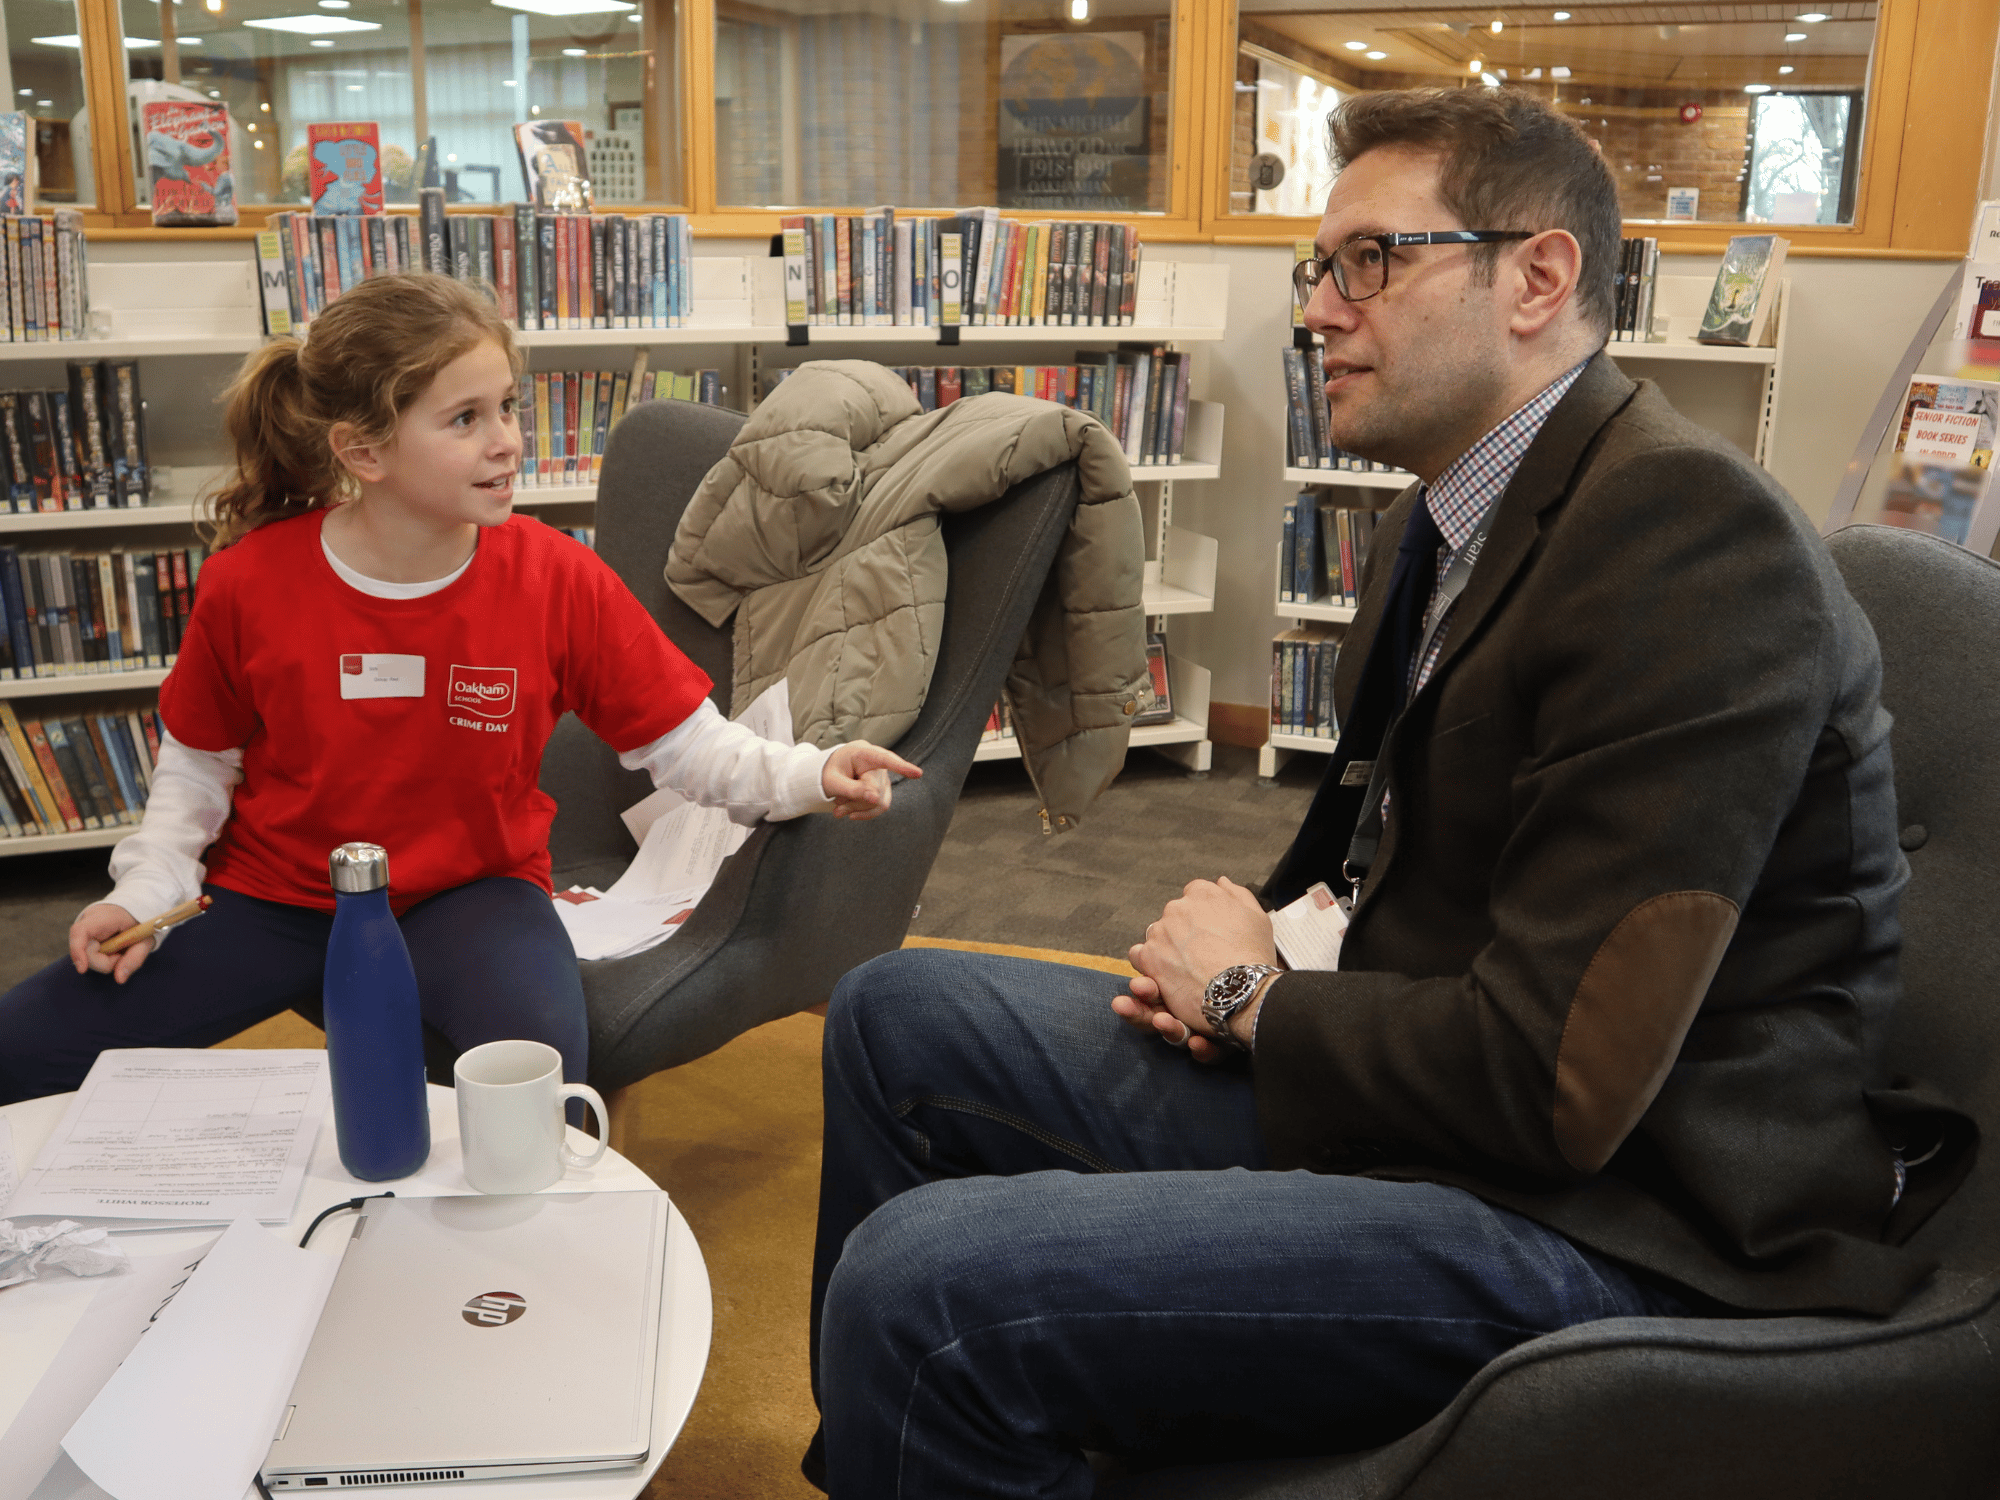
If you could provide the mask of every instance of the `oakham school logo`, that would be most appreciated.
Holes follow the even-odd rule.
[[[501,719],[510,716],[515,706],[517,669],[502,667],[477,667],[453,664],[450,669],[446,702],[450,709],[469,711],[490,719]]]

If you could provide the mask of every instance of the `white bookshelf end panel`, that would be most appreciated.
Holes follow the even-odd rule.
[[[756,280],[751,268],[767,265],[782,276],[781,260],[751,261],[741,257],[695,257],[691,263],[692,309],[688,326],[743,331],[756,323]],[[782,324],[782,301],[778,316],[771,321]]]
[[[1163,559],[1146,563],[1142,605],[1147,616],[1206,613],[1213,609],[1219,548],[1217,539],[1169,525],[1166,533]]]
[[[110,310],[112,340],[164,341],[222,339],[257,341],[261,330],[261,307],[254,263],[247,258],[220,261],[176,262],[97,262],[88,270],[92,308]],[[92,345],[87,339],[76,344],[77,356],[85,356]]]
[[[1220,336],[1226,322],[1229,268],[1225,265],[1205,262],[1169,261],[1143,257],[1141,263],[1133,326],[1144,329],[1160,329],[1184,336]]]

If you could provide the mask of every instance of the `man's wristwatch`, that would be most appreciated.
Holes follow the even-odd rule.
[[[1278,967],[1261,964],[1235,965],[1220,972],[1206,986],[1201,1006],[1205,1020],[1210,1024],[1222,1045],[1248,1051],[1247,1047],[1236,1039],[1228,1027],[1229,1020],[1256,996],[1269,978],[1283,972]]]

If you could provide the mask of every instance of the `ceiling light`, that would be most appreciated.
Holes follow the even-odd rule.
[[[40,107],[52,107],[52,100],[42,99],[35,102]]]
[[[1088,0],[1071,0],[1069,11],[1070,19],[1076,22],[1082,22],[1089,20],[1089,7]]]
[[[1527,71],[1524,75],[1524,79],[1532,81],[1540,79],[1542,75],[1542,69],[1538,66]]]
[[[247,131],[254,134],[258,128],[256,122],[250,122],[244,127]]]
[[[221,98],[221,94],[219,90],[212,89],[207,91],[210,98]]]
[[[514,79],[503,79],[500,86],[511,88],[518,87],[518,82]]]
[[[1805,40],[1807,39],[1807,34],[1803,32],[1789,32],[1784,37],[1785,43],[1793,43]]]
[[[34,91],[29,88],[22,88],[18,90],[18,95],[22,97],[31,97]]]
[[[352,0],[315,0],[319,7],[323,9],[336,10],[345,10],[351,8]]]
[[[1800,22],[1810,24],[1826,21],[1829,17],[1827,13],[1815,12],[1800,13],[1795,19]]]
[[[1780,75],[1788,75],[1795,71],[1793,65],[1781,65],[1777,70]]]
[[[218,14],[222,12],[223,8],[223,0],[205,0],[205,7],[209,12]]]
[[[1552,20],[1559,22],[1566,21],[1571,18],[1570,12],[1559,10],[1552,13]]]
[[[364,86],[357,84],[349,84],[344,86],[345,90],[349,92],[364,92]]]
[[[1377,50],[1370,50],[1364,54],[1368,59],[1378,61],[1385,59],[1388,55],[1385,51]]]
[[[447,154],[447,161],[455,163],[458,159],[455,153]]]
[[[270,102],[266,101],[260,103],[260,112],[270,112],[271,108]]]
[[[1500,34],[1504,28],[1504,21],[1497,18],[1490,23],[1490,32],[1493,34]]]
[[[626,0],[491,0],[496,6],[545,16],[560,17],[590,14],[620,13],[635,9],[635,5]]]
[[[1492,72],[1485,72],[1481,74],[1482,84],[1488,87],[1497,88],[1500,81]]]
[[[530,105],[530,112],[532,116],[540,116],[540,110],[539,105]]]
[[[1565,66],[1554,66],[1549,69],[1552,79],[1567,79],[1571,77],[1571,69]]]
[[[1364,51],[1367,46],[1367,42],[1355,40],[1351,40],[1344,43],[1345,50],[1356,51]]]
[[[256,149],[265,149],[265,142],[261,139],[253,141],[253,147]]]
[[[243,24],[250,27],[308,35],[321,35],[382,29],[380,23],[361,21],[345,17],[314,14],[246,19]]]
[[[310,41],[309,45],[316,48],[330,48],[336,45],[332,40],[328,39],[315,38]]]
[[[562,48],[562,55],[569,57],[582,57],[587,55],[585,48]]]
[[[1744,86],[1743,92],[1755,95],[1767,93],[1771,91],[1772,86],[1764,83],[1753,83]]]
[[[1482,59],[1474,58],[1468,61],[1468,73],[1475,75],[1481,74],[1485,66]]]

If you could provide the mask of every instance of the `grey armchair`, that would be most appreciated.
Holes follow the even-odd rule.
[[[1618,1319],[1581,1326],[1519,1346],[1483,1369],[1444,1413],[1400,1441],[1366,1454],[1159,1471],[1105,1486],[1106,1500],[1312,1500],[1601,1497],[1772,1500],[1776,1497],[1990,1497],[2000,1489],[2000,1166],[1989,1154],[1914,1242],[1943,1261],[1943,1271],[1893,1318],[1798,1317],[1709,1320]],[[1913,875],[1903,902],[1905,995],[1891,1041],[1890,1068],[1936,1084],[1992,1134],[2000,1117],[2000,781],[1992,771],[2000,736],[2000,686],[1991,661],[2000,644],[2000,567],[1932,537],[1883,527],[1848,527],[1829,539],[1837,564],[1881,639],[1902,833]]]
[[[951,581],[937,666],[921,716],[894,749],[925,770],[923,779],[898,785],[890,814],[860,826],[822,816],[760,826],[723,867],[715,884],[673,940],[640,955],[582,965],[590,1022],[590,1081],[607,1092],[705,1054],[752,1027],[824,1002],[847,969],[901,945],[972,758],[1079,494],[1074,464],[1065,464],[1015,488],[998,502],[944,520]],[[732,631],[711,627],[668,590],[662,573],[678,521],[701,478],[723,454],[744,420],[741,414],[688,402],[651,402],[632,409],[612,434],[597,498],[597,549],[685,653],[717,682],[716,700],[728,712]],[[622,769],[613,752],[572,717],[563,719],[545,752],[540,784],[559,803],[550,841],[556,884],[608,884],[629,863],[635,847],[618,814],[651,790],[646,775]]]

